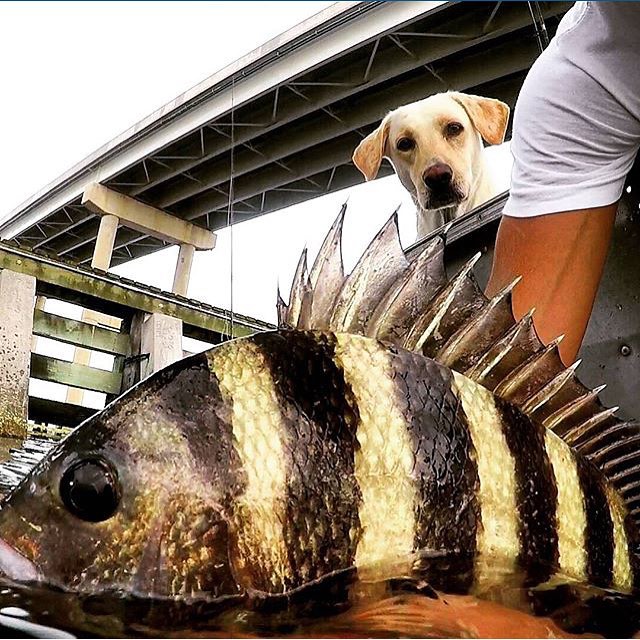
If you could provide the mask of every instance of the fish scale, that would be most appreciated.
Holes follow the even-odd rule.
[[[560,361],[556,343],[542,345],[535,332],[531,313],[517,323],[511,312],[511,286],[489,301],[473,276],[473,260],[447,281],[443,264],[444,238],[434,240],[411,262],[400,247],[395,213],[377,235],[349,275],[345,275],[340,255],[344,207],[309,271],[305,250],[298,264],[288,305],[278,293],[279,330],[231,341],[181,361],[147,379],[79,427],[52,450],[1,504],[0,538],[51,583],[95,592],[106,588],[150,596],[266,599],[296,594],[328,582],[346,587],[353,581],[411,582],[459,592],[489,595],[506,583],[519,586],[553,585],[568,578],[627,591],[640,582],[636,516],[640,499],[640,470],[634,445],[640,432],[636,422],[621,423]],[[95,519],[83,516],[81,486],[97,477],[107,488],[98,500],[115,502]],[[346,598],[344,589],[328,590],[327,597]]]
[[[596,392],[585,388],[575,377],[576,365],[565,369],[560,359],[556,341],[547,346],[542,344],[534,330],[531,312],[517,323],[511,311],[511,290],[517,281],[490,300],[481,293],[472,271],[477,255],[450,281],[441,281],[425,296],[424,288],[416,285],[415,264],[421,261],[423,269],[438,273],[442,263],[442,239],[438,238],[425,246],[411,264],[398,267],[393,287],[379,295],[373,288],[368,298],[364,295],[357,301],[361,306],[366,298],[370,308],[376,309],[372,326],[363,328],[362,333],[377,338],[381,305],[387,317],[401,317],[400,309],[411,308],[412,322],[399,331],[385,333],[384,338],[392,344],[419,351],[485,385],[499,397],[510,401],[532,420],[532,433],[542,434],[547,424],[570,442],[577,442],[577,453],[584,451],[606,477],[591,481],[592,470],[581,479],[590,495],[580,497],[592,505],[589,515],[592,530],[607,519],[624,523],[625,535],[635,547],[637,537],[636,525],[630,522],[637,512],[637,503],[640,499],[638,449],[633,446],[634,436],[623,445],[604,448],[597,441],[601,433],[618,425],[631,434],[638,434],[638,424],[634,422],[621,423],[614,416],[614,411],[601,407]],[[389,233],[389,228],[398,229],[395,213],[366,251],[354,271],[366,271],[373,250],[381,256],[392,255],[397,251],[397,233]],[[540,454],[535,464],[529,464],[528,475],[546,466],[548,476],[550,463],[539,443]],[[609,498],[606,505],[595,506],[604,485]],[[600,566],[601,580],[612,580],[605,562]],[[346,330],[338,321],[328,324],[332,331]],[[630,564],[637,565],[637,556],[627,550]],[[343,209],[333,229],[342,229]],[[618,578],[617,582],[629,586],[629,575]],[[619,505],[620,495],[628,497],[624,508]],[[611,527],[603,529],[605,547]],[[389,247],[380,242],[381,237],[390,238]],[[349,278],[343,278],[342,289],[349,287]],[[318,260],[332,260],[321,251]],[[402,304],[397,303],[397,291],[402,291]],[[603,549],[594,547],[591,555],[598,555]],[[558,490],[552,489],[546,497],[553,498]],[[579,456],[581,469],[586,468],[584,458]],[[584,536],[586,545],[595,534]],[[521,463],[523,452],[516,452],[516,457]],[[529,478],[521,480],[518,484],[532,483]],[[532,508],[538,514],[542,505]],[[328,287],[336,290],[336,283],[331,283]]]

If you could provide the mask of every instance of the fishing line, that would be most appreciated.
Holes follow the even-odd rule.
[[[235,103],[234,99],[235,79],[235,75],[231,76],[231,98],[230,121],[230,173],[228,203],[227,216],[227,226],[229,227],[230,239],[230,260],[229,264],[230,270],[230,336],[233,337],[234,333],[234,280],[233,276],[234,266],[234,254],[233,250],[234,246],[233,228],[234,224],[234,163],[235,141],[235,122],[234,117]]]
[[[539,49],[541,54],[549,44],[549,39],[546,27],[544,16],[537,0],[533,2],[529,1],[527,3],[531,17],[535,30],[535,36],[537,40]]]

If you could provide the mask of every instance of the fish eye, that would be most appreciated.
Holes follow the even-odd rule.
[[[447,137],[454,137],[458,135],[462,132],[464,128],[462,124],[458,122],[451,122],[446,125],[445,129],[445,133]]]
[[[116,512],[120,499],[120,490],[117,475],[114,469],[103,460],[95,459],[85,459],[76,462],[67,469],[60,480],[60,496],[66,508],[74,515],[83,520],[91,522],[99,522],[108,519]]]
[[[397,150],[405,152],[412,150],[415,146],[415,142],[412,138],[406,137],[402,137],[397,140],[396,145]]]

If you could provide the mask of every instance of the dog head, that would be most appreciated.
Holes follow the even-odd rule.
[[[469,199],[477,184],[481,170],[482,139],[491,144],[499,144],[504,141],[510,107],[498,100],[454,92],[434,94],[423,100],[398,108],[387,115],[378,128],[362,141],[353,154],[353,162],[369,181],[376,177],[383,157],[390,159],[403,186],[410,192],[417,207],[424,211],[460,206]]]

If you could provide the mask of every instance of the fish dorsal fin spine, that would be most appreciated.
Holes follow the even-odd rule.
[[[285,320],[280,324],[294,328],[300,328],[301,323],[300,318],[303,302],[310,289],[308,280],[307,257],[307,250],[305,246],[302,252],[297,265],[291,289],[289,301],[288,305],[278,305],[279,313],[282,306],[283,307]]]
[[[457,371],[465,373],[477,363],[487,350],[513,326],[513,318],[511,308],[511,291],[520,279],[518,278],[482,307],[451,337],[437,355],[438,361]],[[485,344],[485,350],[480,347],[481,343]]]
[[[640,525],[640,422],[622,422],[614,415],[617,408],[604,408],[597,396],[604,387],[590,390],[579,381],[575,373],[579,363],[566,367],[561,360],[558,347],[561,337],[546,346],[538,337],[533,322],[533,310],[517,321],[512,312],[511,293],[518,280],[489,300],[474,279],[473,267],[481,255],[475,255],[452,279],[447,279],[444,262],[447,226],[440,236],[425,244],[412,260],[407,259],[400,244],[396,211],[372,241],[350,274],[344,276],[341,253],[342,230],[346,208],[345,204],[325,240],[311,270],[307,271],[306,248],[302,254],[295,274],[288,306],[278,295],[278,318],[281,327],[354,333],[386,341],[392,345],[419,352],[481,384],[557,434],[576,450],[591,460],[609,479],[624,499],[632,516]]]
[[[408,263],[400,243],[397,221],[397,211],[393,214],[371,242],[349,275],[345,277],[343,284],[334,300],[333,311],[329,324],[331,330],[365,335],[367,327],[379,302],[393,284],[406,270]]]
[[[581,363],[580,359],[573,364],[561,371],[541,388],[540,390],[529,397],[522,405],[522,410],[528,414],[534,415],[543,407],[553,400],[562,390],[567,382],[572,379],[574,373]]]

